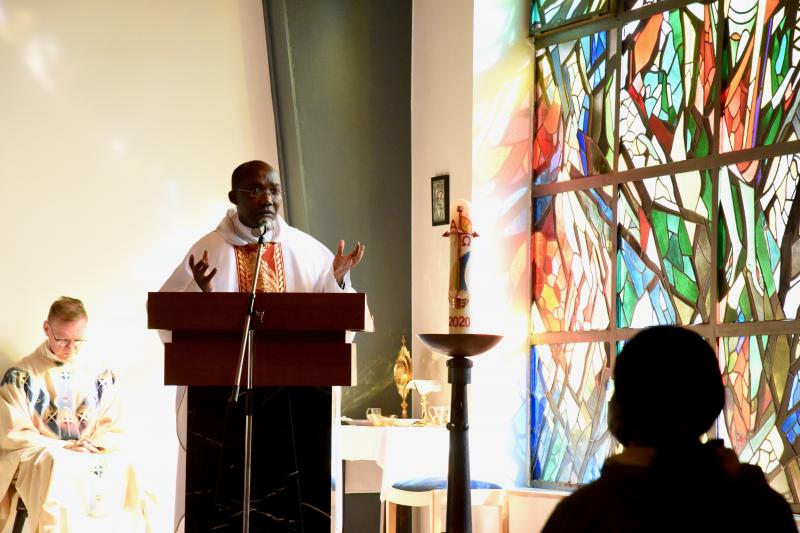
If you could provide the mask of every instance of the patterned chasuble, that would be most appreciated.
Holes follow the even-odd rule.
[[[286,292],[286,285],[285,274],[281,243],[269,242],[265,244],[264,251],[261,257],[261,265],[256,291],[261,292]],[[240,292],[249,292],[252,287],[252,278],[255,267],[255,260],[258,248],[258,242],[240,246],[234,246]]]
[[[96,378],[93,389],[82,392],[86,395],[80,398],[73,379],[72,365],[57,363],[42,376],[37,377],[20,368],[10,368],[3,378],[3,385],[11,385],[22,388],[31,406],[44,426],[39,428],[42,434],[62,440],[78,440],[89,430],[93,430],[105,392],[114,386],[115,378],[112,372],[106,370]]]

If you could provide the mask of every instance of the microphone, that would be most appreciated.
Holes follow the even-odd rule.
[[[272,229],[273,223],[271,219],[264,219],[260,224],[260,225],[254,228],[251,228],[251,233],[253,237],[261,237],[265,235],[269,231]]]

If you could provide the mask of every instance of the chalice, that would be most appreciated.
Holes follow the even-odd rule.
[[[410,381],[408,385],[416,389],[420,396],[420,403],[422,414],[422,425],[429,425],[431,422],[430,416],[428,410],[428,404],[427,395],[433,392],[441,391],[441,386],[439,382],[434,380],[425,380],[415,379]]]

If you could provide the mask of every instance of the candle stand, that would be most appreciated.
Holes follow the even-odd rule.
[[[471,506],[468,430],[468,411],[466,389],[470,382],[472,362],[469,357],[481,354],[495,346],[503,337],[498,335],[458,333],[456,334],[418,334],[417,337],[431,350],[449,357],[447,362],[448,372],[448,382],[452,384],[451,393],[450,420],[446,426],[449,432],[449,447],[447,493],[446,528],[447,533],[472,533]]]

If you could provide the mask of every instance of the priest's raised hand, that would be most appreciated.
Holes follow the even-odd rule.
[[[209,273],[208,271],[210,267],[208,260],[208,251],[204,249],[202,258],[195,263],[193,254],[190,254],[188,262],[194,279],[203,292],[213,292],[214,290],[213,277],[217,274],[217,269],[215,266]]]
[[[333,265],[334,276],[337,282],[341,286],[344,282],[344,277],[347,272],[358,265],[363,257],[365,246],[357,241],[355,248],[349,253],[344,256],[344,240],[340,240],[338,244],[336,255],[334,256]]]

